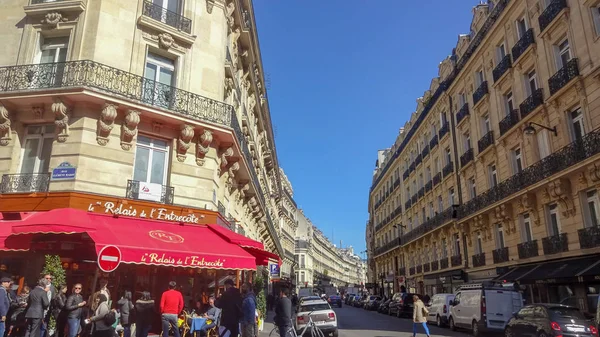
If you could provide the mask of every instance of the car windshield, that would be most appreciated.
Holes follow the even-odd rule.
[[[326,303],[315,303],[317,304],[312,304],[302,305],[299,311],[300,312],[309,312],[316,311],[329,310],[331,309],[329,305]]]
[[[556,317],[571,319],[575,319],[586,320],[585,316],[583,314],[579,309],[570,307],[550,307],[548,309],[551,314],[552,315]]]

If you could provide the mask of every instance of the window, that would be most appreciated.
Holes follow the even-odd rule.
[[[482,237],[481,233],[477,233],[476,241],[475,250],[476,255],[483,253],[483,248]]]
[[[522,17],[516,21],[517,30],[518,38],[519,39],[523,38],[528,29],[528,27],[527,22],[525,17]]]
[[[600,225],[600,202],[598,196],[597,190],[593,190],[586,192],[586,202],[583,208],[584,208],[585,223],[585,227],[596,227]]]
[[[409,218],[408,221],[409,223],[408,228],[410,232],[413,228],[412,218]]]
[[[426,211],[425,207],[422,207],[422,216],[423,222],[425,222],[427,218],[426,215]]]
[[[514,109],[514,103],[512,91],[510,91],[504,95],[505,109],[507,117]]]
[[[561,228],[558,209],[558,205],[556,204],[551,204],[547,206],[547,210],[548,222],[549,228],[548,228],[550,237],[551,236],[555,236],[560,234],[561,232]]]
[[[560,69],[566,66],[568,62],[572,58],[568,39],[565,39],[565,40],[556,46],[557,60],[557,69]]]
[[[581,140],[585,134],[585,130],[583,116],[582,112],[580,108],[578,108],[568,114],[570,114],[572,140],[575,141]]]
[[[435,213],[434,209],[433,202],[430,202],[429,205],[429,217],[432,218],[434,217]]]
[[[495,164],[491,164],[493,165],[489,165],[488,168],[489,182],[490,188],[497,186],[498,182],[497,176],[497,172]]]
[[[479,69],[475,74],[475,78],[477,87],[478,87],[485,81],[484,76],[483,69]]]
[[[549,143],[548,134],[546,130],[539,130],[536,134],[538,149],[540,160],[546,157],[550,154],[550,148]]]
[[[442,241],[442,258],[447,258],[448,254],[447,249],[447,243],[445,238],[443,238]]]
[[[496,248],[499,249],[503,248],[505,247],[505,243],[503,227],[502,224],[497,224],[496,227]]]
[[[597,37],[598,36],[600,36],[600,4],[595,4],[591,9],[593,20],[595,27]]]
[[[522,160],[521,148],[517,148],[511,151],[511,159],[513,171],[513,175],[514,174],[520,173],[523,169]]]
[[[180,14],[181,12],[181,4],[180,0],[154,0],[151,2],[156,5],[175,13]],[[163,13],[163,18],[160,20],[164,22],[167,18],[167,13]]]
[[[533,241],[533,236],[531,224],[530,216],[527,212],[520,217],[522,227],[521,228],[521,232],[522,242],[528,242]]]
[[[452,158],[450,148],[448,148],[450,147],[446,148],[446,165],[450,164],[452,162]]]
[[[445,112],[441,112],[440,115],[440,124],[442,128],[446,123],[447,121],[447,117]]]
[[[302,254],[300,256],[300,268],[305,268],[305,256],[306,255]]]
[[[55,135],[55,124],[47,124],[45,125],[29,125],[26,129],[26,135],[25,137],[21,155],[22,160],[21,162],[20,173],[24,174],[45,173],[49,173],[49,163],[51,155],[52,146]]]
[[[134,174],[133,179],[142,182],[158,184],[162,185],[166,184],[168,161],[168,146],[166,141],[149,138],[144,136],[138,135],[134,165]]]
[[[43,37],[42,39],[41,50],[40,63],[48,63],[65,62],[67,58],[67,55],[69,39],[68,37]]]
[[[419,176],[419,188],[423,188],[424,184],[423,183],[423,175],[422,172]]]
[[[427,182],[430,182],[432,178],[431,172],[431,168],[429,167],[427,167],[426,170],[426,178]]]
[[[530,96],[538,89],[537,76],[535,70],[532,70],[527,74],[526,79],[526,91],[529,96]]]
[[[440,214],[443,210],[443,200],[441,195],[439,196],[438,197],[438,211]]]
[[[464,92],[460,92],[462,93],[459,93],[458,98],[459,105],[458,109],[462,108],[467,102],[466,98],[466,94],[465,96]]]
[[[453,235],[454,247],[454,255],[456,256],[460,255],[461,251],[460,250],[460,238],[459,234],[455,234]]]
[[[300,272],[300,282],[306,282],[305,276],[305,272],[301,271],[303,272]]]
[[[476,196],[476,185],[474,177],[471,177],[468,181],[468,185],[469,199],[474,199]]]
[[[441,170],[440,165],[439,158],[435,157],[437,158],[434,158],[434,174],[436,174],[440,172]]]
[[[437,242],[433,242],[432,247],[432,261],[436,261],[438,260],[437,251]]]
[[[471,149],[471,142],[470,135],[467,131],[467,133],[463,134],[463,153],[464,153]]]
[[[482,124],[483,136],[491,131],[490,119],[489,115],[486,115],[482,117]]]
[[[168,108],[175,97],[172,92],[173,88],[171,87],[174,81],[175,65],[173,60],[149,52],[147,56],[145,72],[144,77],[148,80],[144,82],[144,100],[152,102],[152,104]]]
[[[498,60],[497,58],[497,63],[500,63],[506,55],[506,48],[504,43],[501,43],[501,44],[497,46],[497,54]]]
[[[455,196],[455,192],[453,186],[451,189],[450,187],[449,194],[449,200],[450,204],[449,205],[450,207],[455,204],[455,199],[454,201]]]

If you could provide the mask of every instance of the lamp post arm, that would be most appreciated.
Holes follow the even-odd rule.
[[[531,122],[528,124],[533,125],[534,125],[549,131],[553,132],[556,137],[557,135],[557,130],[556,126],[551,128],[534,122]]]

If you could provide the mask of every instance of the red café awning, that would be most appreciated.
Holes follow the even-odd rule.
[[[279,256],[264,249],[264,245],[260,242],[253,240],[242,235],[231,231],[221,226],[217,225],[213,225],[209,224],[208,226],[217,233],[224,239],[233,244],[235,244],[241,247],[251,254],[256,257],[256,263],[259,265],[268,265],[269,260],[277,261],[279,265],[283,264]]]
[[[184,225],[152,220],[124,217],[115,217],[111,215],[89,213],[81,210],[66,208],[28,214],[24,219],[16,221],[0,221],[0,229],[5,230],[9,222],[11,230],[8,236],[11,240],[4,249],[28,249],[34,234],[77,234],[86,233],[94,241],[96,253],[108,245],[117,246],[121,252],[122,263],[215,269],[255,270],[258,256],[247,251],[234,239],[228,240],[228,234],[235,238],[237,234],[218,226],[208,225]],[[262,244],[246,237],[245,243],[258,249]],[[2,240],[2,232],[0,232],[0,245]]]

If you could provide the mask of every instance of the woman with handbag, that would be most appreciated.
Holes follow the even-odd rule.
[[[420,300],[418,295],[414,295],[413,298],[414,307],[413,316],[413,337],[416,337],[417,333],[417,326],[422,326],[425,332],[427,337],[430,337],[430,333],[427,324],[427,316],[429,312],[422,301]]]

